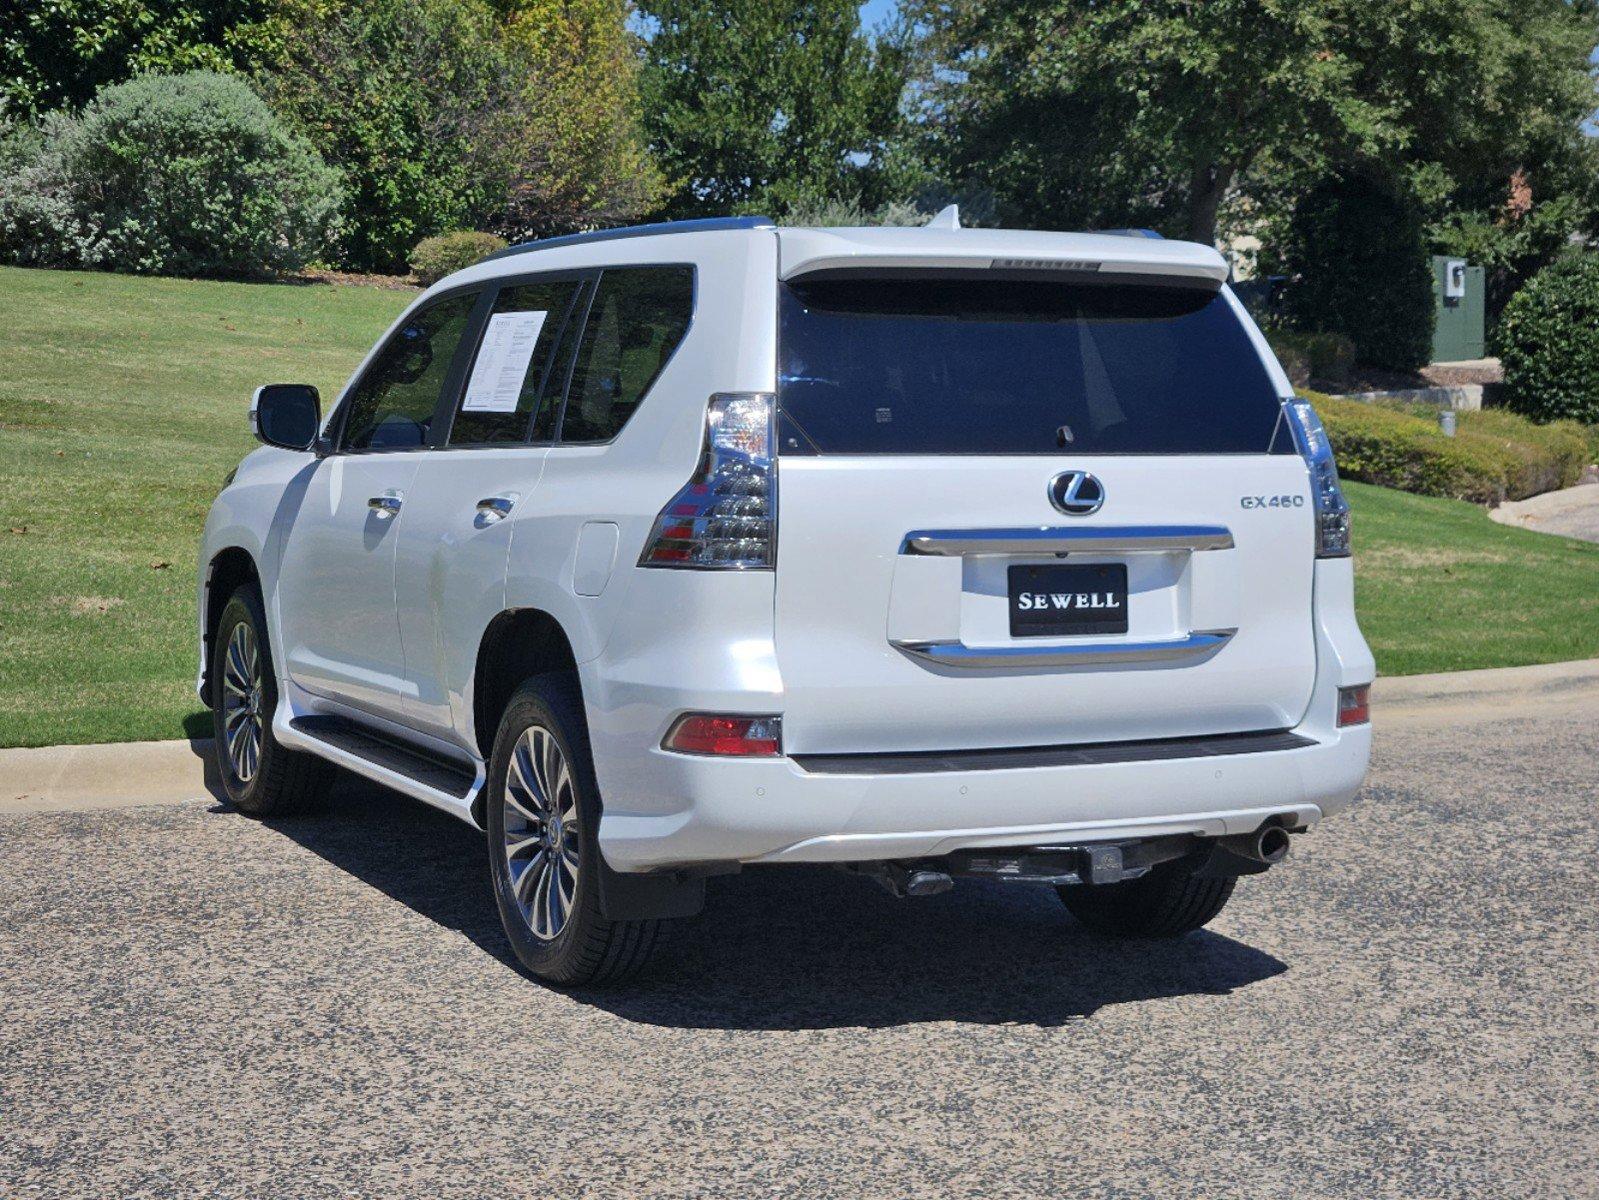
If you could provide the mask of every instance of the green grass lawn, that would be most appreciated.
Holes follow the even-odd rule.
[[[255,444],[246,424],[249,395],[263,381],[315,383],[330,400],[365,351],[411,296],[364,286],[233,284],[0,268],[0,649],[0,746],[181,737],[198,706],[194,693],[196,556],[205,514],[227,471]]]
[[[0,268],[0,585],[0,746],[164,738],[208,730],[193,694],[195,562],[204,514],[224,475],[253,444],[245,421],[249,394],[262,381],[306,381],[331,398],[361,355],[409,298],[404,293],[357,287],[226,284]],[[1475,506],[1357,485],[1349,487],[1356,515],[1357,585],[1361,619],[1383,672],[1393,674],[1529,663],[1599,656],[1599,547],[1495,525]]]
[[[1482,508],[1463,502],[1419,496],[1359,483],[1345,484],[1353,512],[1357,605],[1361,626],[1377,658],[1379,673],[1393,675],[1533,664],[1599,656],[1599,546],[1493,523]]]

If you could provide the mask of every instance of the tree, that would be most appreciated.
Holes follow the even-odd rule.
[[[1349,167],[1398,170],[1435,226],[1451,205],[1480,210],[1485,186],[1497,204],[1516,165],[1549,159],[1549,146],[1569,155],[1579,143],[1578,123],[1596,103],[1587,59],[1596,39],[1590,0],[1056,0],[1021,0],[993,6],[978,0],[908,0],[902,39],[917,55],[922,127],[936,159],[953,179],[985,182],[996,191],[1004,216],[1034,224],[1099,225],[1145,224],[1202,241],[1215,241],[1219,210],[1231,191],[1281,198]]]
[[[502,0],[510,48],[528,72],[522,93],[531,127],[540,131],[537,153],[524,153],[516,164],[506,201],[482,223],[512,239],[624,223],[640,216],[659,201],[665,184],[648,150],[640,118],[640,61],[638,39],[627,28],[628,0]]]
[[[241,50],[233,41],[232,32],[263,17],[266,0],[19,0],[13,0],[0,42],[0,106],[9,116],[37,117],[57,107],[80,108],[103,86],[120,83],[141,72],[176,72],[193,69],[228,70],[241,65]]]
[[[658,182],[646,159],[633,115],[634,57],[623,23],[622,0],[540,0],[494,8],[480,0],[291,0],[297,7],[284,9],[255,33],[257,59],[274,65],[259,77],[270,98],[345,175],[347,198],[340,261],[356,269],[399,271],[419,239],[451,230],[475,227],[516,238],[630,220],[653,203]]]
[[[691,216],[770,208],[781,213],[793,205],[842,200],[874,207],[889,199],[881,155],[896,124],[904,71],[893,47],[877,47],[862,34],[855,0],[641,0],[638,11],[649,29],[644,47],[643,114],[650,145],[671,183],[666,215]]]
[[[1376,171],[1352,171],[1325,179],[1297,200],[1290,219],[1275,241],[1272,266],[1290,277],[1284,300],[1287,320],[1303,331],[1340,333],[1351,339],[1361,362],[1397,371],[1412,371],[1430,360],[1435,319],[1432,270],[1420,210],[1402,178]]]

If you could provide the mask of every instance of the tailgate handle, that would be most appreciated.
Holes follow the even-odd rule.
[[[1122,553],[1220,550],[1234,548],[1233,536],[1227,527],[1203,525],[1153,525],[1149,526],[1047,527],[921,530],[906,534],[900,549],[900,554],[957,556],[968,554],[1042,554],[1084,552],[1113,552]]]
[[[1159,661],[1199,656],[1223,647],[1238,630],[1234,628],[1192,632],[1180,638],[1149,641],[1078,643],[1064,645],[971,647],[959,641],[937,642],[893,641],[891,645],[911,656],[941,666],[965,669],[1029,669],[1052,666],[1069,666]]]

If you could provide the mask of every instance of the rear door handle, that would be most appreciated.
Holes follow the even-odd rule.
[[[479,522],[485,524],[500,521],[510,514],[518,498],[514,493],[484,498],[477,502],[476,511]]]
[[[389,490],[377,496],[370,497],[368,501],[368,507],[377,514],[380,519],[390,519],[399,513],[403,502],[403,494],[394,490]]]

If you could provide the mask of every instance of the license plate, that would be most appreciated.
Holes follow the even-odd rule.
[[[1128,596],[1127,567],[1123,564],[1047,564],[1043,565],[1015,565],[1008,567],[1009,620],[1011,637],[1122,633],[1128,630],[1127,606]]]

